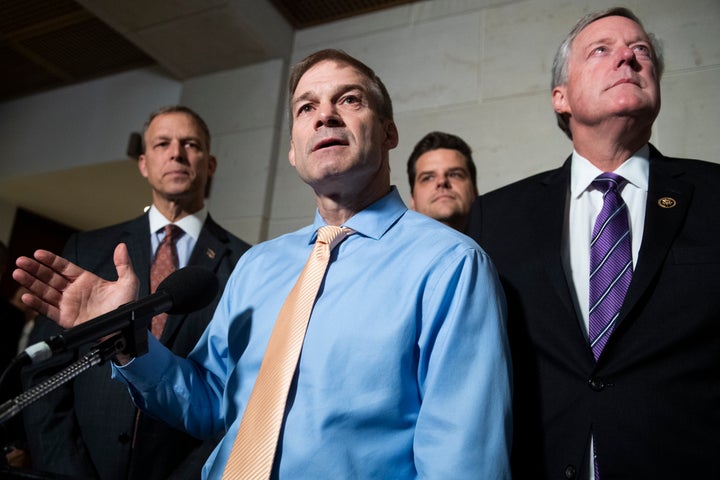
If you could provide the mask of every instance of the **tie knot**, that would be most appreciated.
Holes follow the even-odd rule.
[[[164,227],[165,236],[163,242],[173,242],[185,232],[181,228],[174,224],[169,224]]]
[[[599,175],[594,179],[592,183],[596,188],[604,193],[613,190],[618,192],[620,188],[626,181],[623,177],[612,172],[606,172]]]
[[[331,251],[348,236],[355,232],[353,230],[346,227],[331,226],[327,225],[319,228],[316,241],[325,244],[329,245]]]

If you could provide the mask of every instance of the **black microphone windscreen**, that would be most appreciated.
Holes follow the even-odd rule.
[[[216,297],[219,287],[219,283],[217,278],[214,273],[207,269],[196,266],[187,266],[174,272],[161,282],[156,291],[157,292],[166,292],[172,298],[172,306],[167,312],[171,314],[180,314],[189,313],[200,309],[206,306]]]

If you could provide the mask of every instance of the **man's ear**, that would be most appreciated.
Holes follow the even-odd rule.
[[[208,171],[209,177],[213,176],[216,170],[217,166],[217,160],[215,156],[211,155],[210,155],[208,159]]]
[[[399,134],[395,123],[391,120],[385,120],[385,132],[386,136],[385,140],[384,145],[388,150],[393,149],[398,146],[399,138]]]
[[[411,196],[410,203],[410,209],[414,211],[416,211],[415,206],[414,198],[415,197]]]
[[[146,161],[146,157],[144,154],[140,154],[137,162],[139,171],[144,178],[147,178],[148,176]]]
[[[290,146],[288,154],[289,164],[290,162],[291,166],[295,167],[295,162],[294,143],[292,139],[290,141]]]
[[[567,100],[567,90],[566,86],[562,85],[553,88],[552,93],[552,105],[555,112],[559,114],[571,114],[570,107]]]

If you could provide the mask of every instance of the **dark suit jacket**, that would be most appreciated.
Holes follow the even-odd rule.
[[[6,298],[0,298],[0,322],[2,322],[2,327],[3,334],[0,340],[0,374],[2,374],[17,354],[18,345],[25,321],[25,317],[22,311],[17,308]],[[6,395],[0,398],[8,398]]]
[[[60,390],[49,395],[37,403],[26,408],[24,416],[34,469],[69,475],[75,478],[128,479],[164,479],[174,474],[179,478],[199,478],[200,469],[216,442],[210,440],[203,442],[143,414],[139,417],[134,448],[132,441],[137,410],[132,403],[124,385],[110,379],[110,364],[88,370]],[[160,341],[177,354],[186,356],[194,346],[210,320],[226,282],[240,256],[248,249],[249,245],[223,229],[208,216],[192,253],[188,264],[207,268],[217,275],[220,285],[220,293],[208,307],[188,315],[169,315]],[[128,222],[94,231],[75,235],[68,241],[63,256],[106,279],[114,281],[117,277],[112,257],[115,246],[122,242],[127,244],[134,268],[140,279],[140,297],[148,295],[151,258],[149,220],[145,215]],[[89,350],[89,345],[79,349],[72,359],[66,358],[25,370],[26,384],[35,383]],[[40,341],[58,332],[57,326],[46,318],[38,322],[31,341]]]
[[[590,437],[593,431],[602,480],[633,479],[720,478],[720,312],[720,165],[693,160],[664,157],[651,145],[649,188],[643,238],[633,277],[616,328],[596,365],[581,327],[561,261],[561,241],[570,173],[570,159],[559,169],[537,175],[479,197],[473,206],[469,232],[492,257],[506,290],[509,307],[509,332],[514,364],[514,441],[512,458],[514,478],[586,478]],[[673,208],[663,208],[661,199],[674,199]]]

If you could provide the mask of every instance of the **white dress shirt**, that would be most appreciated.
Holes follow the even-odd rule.
[[[184,217],[174,224],[183,229],[184,234],[177,239],[176,245],[178,256],[178,269],[187,266],[193,249],[196,243],[208,214],[207,207],[203,207],[202,209],[190,215]],[[169,220],[153,205],[148,212],[149,214],[151,250],[153,256],[165,235],[164,228],[167,224],[173,223]]]

